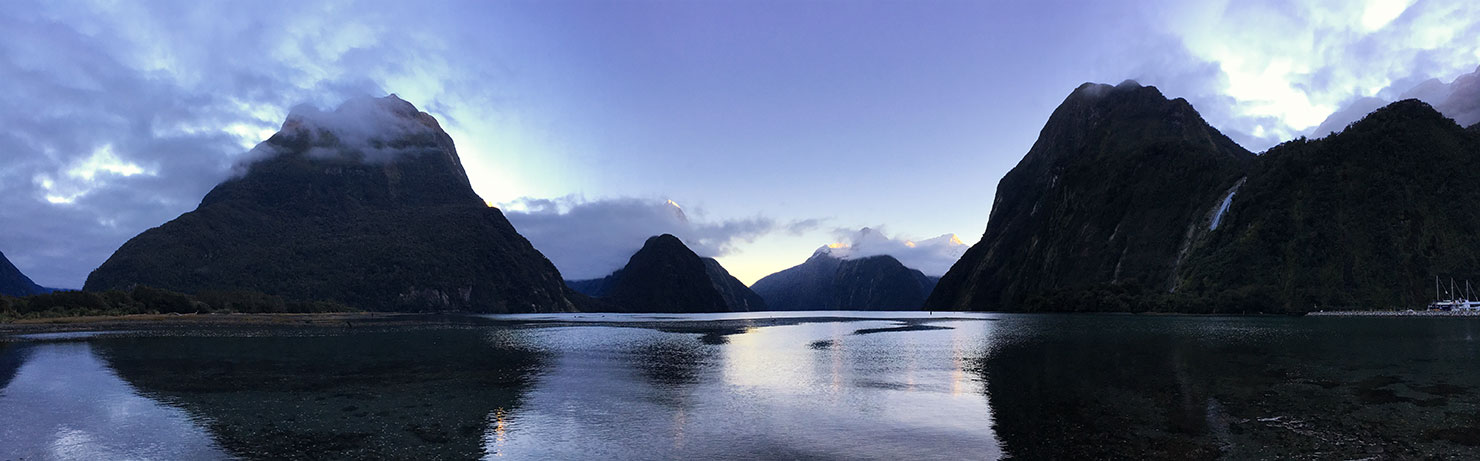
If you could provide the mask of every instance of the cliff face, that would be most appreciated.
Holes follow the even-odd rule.
[[[1087,83],[1078,88],[1054,111],[1031,150],[999,183],[984,237],[943,276],[926,304],[929,309],[1027,310],[1026,299],[1039,294],[1104,284],[1131,285],[1156,290],[1171,290],[1188,247],[1199,238],[1198,228],[1208,222],[1223,196],[1243,178],[1255,157],[1207,124],[1185,99],[1167,100],[1157,89],[1127,82],[1115,87]]]
[[[1441,275],[1447,288],[1449,278],[1480,280],[1480,208],[1480,197],[1480,135],[1464,129],[1421,101],[1407,99],[1377,110],[1340,133],[1320,140],[1286,142],[1265,153],[1231,202],[1220,226],[1190,252],[1178,292],[1212,298],[1235,295],[1288,313],[1335,308],[1420,308],[1435,297],[1434,278]]]
[[[556,268],[514,230],[498,209],[489,207],[472,191],[451,139],[430,115],[394,96],[351,100],[332,112],[295,109],[279,132],[253,150],[263,157],[248,166],[242,176],[227,180],[210,191],[197,209],[133,238],[87,278],[87,291],[146,285],[179,291],[248,290],[307,300],[330,300],[369,310],[509,312],[560,312],[577,310],[586,298],[566,288]]]
[[[0,295],[20,297],[49,292],[50,290],[36,284],[11,263],[4,255],[0,252]]]
[[[885,255],[854,259],[841,259],[834,256],[824,247],[802,264],[764,277],[751,287],[774,310],[918,310],[935,285],[935,280],[916,270],[906,267],[893,257]]]
[[[767,309],[762,299],[732,276],[713,258],[701,258],[674,236],[663,234],[648,239],[623,268],[602,279],[568,282],[572,288],[625,312],[655,312],[672,313],[753,311]]]

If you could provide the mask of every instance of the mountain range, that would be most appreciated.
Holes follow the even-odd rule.
[[[1324,140],[1292,140],[1256,157],[1210,127],[1185,99],[1167,99],[1156,89],[1128,81],[1117,86],[1086,84],[1078,88],[1053,112],[1032,149],[1000,182],[984,236],[945,274],[925,305],[933,309],[1024,311],[1160,310],[1190,312],[1302,312],[1325,308],[1419,307],[1432,296],[1435,275],[1462,279],[1480,277],[1480,212],[1468,205],[1478,198],[1480,142],[1474,126],[1466,130],[1419,100],[1394,102]]]
[[[824,246],[803,263],[764,277],[752,285],[751,289],[764,298],[771,309],[781,311],[810,310],[918,310],[936,284],[936,279],[925,275],[921,271],[906,267],[891,255],[879,255],[857,258],[847,257],[846,251],[840,256],[835,248]]]
[[[333,111],[296,107],[278,132],[253,150],[254,159],[208,193],[196,209],[130,240],[87,278],[88,292],[146,286],[191,293],[245,290],[296,299],[332,301],[370,310],[501,312],[720,312],[766,310],[895,309],[1046,311],[1306,312],[1326,308],[1418,307],[1433,297],[1434,278],[1480,279],[1480,212],[1468,205],[1480,198],[1480,124],[1462,127],[1422,101],[1406,100],[1390,104],[1324,139],[1295,139],[1255,156],[1209,125],[1185,99],[1169,99],[1155,88],[1128,81],[1115,86],[1086,83],[1070,93],[1048,119],[1031,149],[999,183],[983,237],[937,280],[889,254],[897,246],[933,249],[915,265],[952,258],[962,245],[952,234],[919,242],[890,240],[865,227],[852,245],[824,246],[805,262],[744,286],[713,259],[699,257],[672,234],[651,237],[623,268],[602,279],[570,282],[472,189],[451,139],[434,118],[395,96],[351,99]],[[6,261],[0,267],[0,293],[21,295],[45,292]]]

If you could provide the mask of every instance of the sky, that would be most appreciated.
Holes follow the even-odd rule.
[[[673,233],[747,283],[805,260],[821,245],[850,242],[866,226],[898,249],[949,233],[972,245],[985,229],[997,182],[1028,150],[1051,111],[1080,83],[1134,80],[1190,101],[1213,126],[1256,153],[1295,136],[1320,137],[1390,100],[1417,96],[1458,112],[1476,108],[1453,95],[1473,95],[1480,64],[1480,3],[1469,1],[787,1],[491,1],[455,2],[181,1],[115,2],[11,0],[0,12],[0,251],[41,285],[74,289],[126,239],[190,210],[301,103],[328,109],[353,96],[396,94],[436,117],[454,139],[474,188],[556,263],[567,278],[597,277],[617,268],[648,234]]]

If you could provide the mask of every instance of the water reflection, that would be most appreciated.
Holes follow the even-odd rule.
[[[439,329],[431,330],[338,333],[320,336],[207,336],[106,338],[92,341],[117,374],[151,397],[183,408],[209,428],[216,441],[231,454],[251,458],[467,458],[484,456],[486,434],[505,430],[503,420],[519,406],[520,394],[539,364],[539,355],[519,344],[516,330]]]
[[[378,458],[649,459],[954,459],[1000,457],[987,391],[976,372],[997,326],[979,318],[940,319],[901,313],[892,318],[876,313],[868,317],[832,318],[808,314],[777,319],[746,317],[705,320],[511,324],[460,329],[209,331],[75,337],[69,342],[0,342],[0,406],[0,458],[50,456],[57,439],[79,456],[113,458],[196,458],[237,457],[259,459]],[[30,426],[22,415],[59,407],[50,423]],[[118,407],[132,408],[125,418],[104,412]]]
[[[615,459],[937,459],[992,458],[1000,455],[991,427],[991,415],[979,381],[970,379],[961,368],[970,350],[979,350],[990,324],[979,320],[939,321],[934,329],[904,328],[895,320],[838,321],[766,324],[728,329],[717,342],[713,331],[668,327],[653,329],[603,325],[543,328],[529,339],[552,358],[536,379],[508,431],[507,442],[493,451],[521,459],[606,458]]]
[[[995,430],[1009,453],[1019,457],[1068,459],[1087,458],[1265,459],[1299,457],[1330,458],[1374,458],[1469,457],[1480,443],[1480,398],[1475,394],[1480,378],[1471,366],[1480,352],[1466,337],[1478,322],[1467,319],[1341,319],[1079,316],[1007,316],[997,325],[999,332],[974,371],[983,376],[996,421]]]
[[[161,404],[142,396],[110,370],[87,343],[19,344],[0,344],[0,420],[0,459],[216,459],[228,457],[216,445],[206,430],[177,408]]]

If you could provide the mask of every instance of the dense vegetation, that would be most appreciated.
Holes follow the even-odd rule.
[[[1165,291],[1148,289],[1133,280],[1121,283],[1096,285],[1034,294],[1025,300],[1021,310],[1025,312],[1094,312],[1233,314],[1286,313],[1270,294],[1255,289],[1243,288],[1216,294],[1169,293]]]
[[[498,209],[487,206],[472,190],[450,139],[430,116],[393,97],[352,104],[362,110],[389,110],[403,123],[419,128],[392,127],[397,139],[350,142],[311,124],[313,120],[291,115],[281,131],[257,148],[265,157],[250,165],[245,174],[214,187],[195,210],[133,238],[89,276],[84,288],[91,292],[141,285],[155,286],[188,293],[215,291],[260,291],[293,300],[325,299],[376,311],[560,312],[578,310],[587,299],[566,288],[556,268],[513,228]]]
[[[1480,139],[1418,100],[1406,100],[1380,109],[1335,135],[1319,140],[1296,139],[1267,151],[1230,207],[1223,225],[1191,251],[1179,291],[1216,299],[1227,293],[1262,293],[1269,297],[1274,310],[1294,312],[1336,308],[1418,308],[1434,298],[1434,277],[1480,280],[1480,191]]]
[[[246,291],[220,291],[204,292],[193,296],[161,289],[140,286],[127,290],[111,290],[102,292],[62,291],[17,298],[0,295],[0,321],[41,318],[108,315],[190,313],[298,313],[349,312],[354,310],[342,304],[323,301],[289,301],[281,297]]]
[[[1156,89],[1129,82],[1116,86],[1085,84],[1074,91],[1053,113],[1029,153],[1000,181],[984,237],[944,276],[926,304],[928,308],[1019,311],[1034,308],[1023,303],[1034,296],[1101,285],[1133,285],[1135,280],[1147,290],[1169,290],[1194,224],[1206,221],[1215,204],[1244,174],[1255,157],[1207,124],[1185,99],[1168,100]]]

